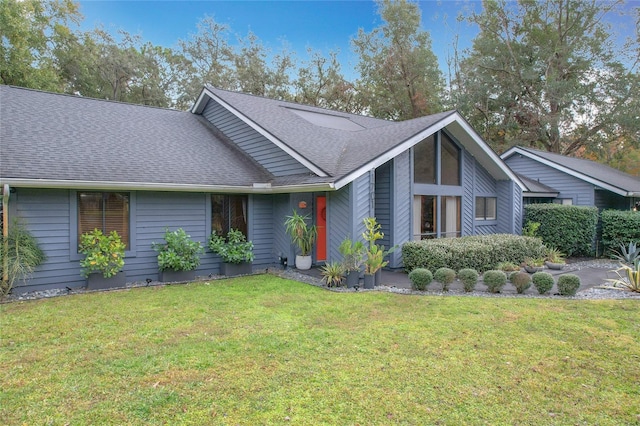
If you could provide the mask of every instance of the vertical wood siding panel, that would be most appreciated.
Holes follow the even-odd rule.
[[[412,211],[412,192],[411,158],[410,153],[408,150],[394,158],[393,175],[392,214],[393,230],[392,232],[393,240],[390,245],[402,244],[407,241],[411,241],[413,232],[411,219]],[[402,262],[401,250],[399,249],[390,255],[389,260],[389,268],[402,268]]]
[[[202,115],[237,145],[241,149],[275,176],[283,176],[296,174],[309,173],[308,169],[292,157],[247,125],[225,108],[214,101],[210,100],[204,110]]]

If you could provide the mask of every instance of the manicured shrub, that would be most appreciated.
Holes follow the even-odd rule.
[[[437,281],[443,284],[443,291],[448,291],[450,283],[451,283],[455,280],[456,274],[454,270],[449,268],[444,267],[440,268],[434,273],[433,278]]]
[[[485,272],[483,276],[483,280],[488,289],[489,293],[499,293],[506,283],[507,279],[506,275],[503,271],[495,270],[490,270]]]
[[[511,282],[515,287],[518,294],[522,294],[531,287],[531,282],[532,280],[531,275],[525,272],[514,272],[511,276]]]
[[[498,263],[508,260],[517,265],[521,263],[525,257],[538,257],[543,255],[545,249],[540,238],[529,237],[507,234],[496,234],[494,235],[472,236],[457,238],[446,238],[407,242],[402,247],[402,257],[405,269],[408,273],[418,267],[434,271],[444,266],[456,270],[468,268],[482,272],[493,269]]]
[[[427,269],[423,268],[417,268],[410,272],[408,277],[412,284],[412,288],[415,290],[422,291],[426,290],[428,286],[433,280],[433,275],[431,271]]]
[[[621,245],[627,246],[631,242],[638,242],[640,245],[640,215],[638,212],[628,211],[605,210],[601,212],[602,226],[602,248],[604,255],[608,256],[614,252],[619,250]]]
[[[499,270],[501,270],[508,274],[510,272],[516,271],[520,271],[520,266],[513,262],[505,261],[498,263],[494,269]]]
[[[513,278],[519,273],[521,272],[519,271],[513,271],[509,272],[504,272],[508,275],[507,276],[509,282],[513,282]]]
[[[531,204],[524,207],[524,221],[541,223],[535,235],[541,238],[544,244],[549,247],[554,247],[569,256],[576,255],[592,255],[596,236],[596,227],[598,220],[598,211],[596,207],[577,206],[554,204]]]
[[[574,296],[581,284],[580,279],[577,275],[573,274],[564,274],[559,277],[557,284],[559,294],[565,296]]]
[[[458,277],[463,284],[464,292],[471,292],[475,289],[479,276],[478,272],[475,269],[465,268],[458,271]]]
[[[544,294],[548,292],[553,287],[554,283],[554,279],[552,275],[546,272],[539,271],[533,274],[531,278],[533,283],[539,294]]]

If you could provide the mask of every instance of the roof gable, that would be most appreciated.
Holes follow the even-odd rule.
[[[501,155],[501,158],[505,160],[514,155],[521,155],[545,165],[602,188],[623,196],[640,196],[640,178],[628,174],[600,163],[589,160],[566,156],[530,148],[516,146],[511,148]]]

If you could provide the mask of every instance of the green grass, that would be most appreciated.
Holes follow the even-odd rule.
[[[606,425],[637,424],[640,413],[640,303],[628,300],[604,301],[412,296],[375,292],[337,293],[275,277],[264,275],[203,283],[88,294],[0,305],[0,424],[89,424],[344,425],[433,424]]]

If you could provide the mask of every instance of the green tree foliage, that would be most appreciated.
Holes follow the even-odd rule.
[[[81,17],[78,11],[78,5],[69,0],[42,1],[38,0],[1,0],[0,6],[0,82],[4,84],[53,91],[59,91],[61,87],[60,78],[56,69],[53,48],[58,43],[63,42],[70,34],[69,24],[78,22]]]
[[[604,145],[624,139],[627,144],[638,144],[640,123],[637,119],[640,88],[637,70],[638,40],[631,40],[622,48],[616,48],[613,30],[604,18],[618,12],[623,13],[619,2],[568,0],[527,1],[484,0],[482,12],[469,14],[467,21],[479,27],[480,31],[468,55],[462,59],[452,84],[453,102],[493,146],[498,152],[516,144],[541,148],[554,152],[570,154],[582,147]]]
[[[405,0],[396,1],[388,0],[378,0],[379,13],[384,21],[383,25],[368,33],[360,29],[356,38],[352,40],[355,52],[359,55],[359,62],[357,66],[361,76],[357,89],[370,114],[376,117],[395,120],[404,120],[419,117],[441,110],[441,98],[443,87],[443,79],[436,57],[431,48],[431,41],[429,33],[421,29],[421,14],[418,4]]]

